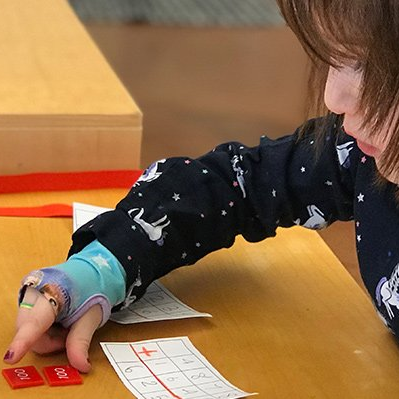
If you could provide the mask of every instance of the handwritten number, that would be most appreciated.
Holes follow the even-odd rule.
[[[213,378],[210,376],[208,376],[204,373],[202,372],[197,375],[193,375],[190,377],[194,380],[200,379],[203,378]]]
[[[140,365],[135,365],[131,366],[125,369],[124,371],[125,373],[129,373],[133,372],[133,369],[136,368],[142,368],[142,366]]]
[[[182,362],[185,364],[195,363],[193,362],[195,361],[187,359],[183,358],[182,357]]]
[[[143,381],[141,382],[144,387],[150,386],[157,385],[157,381],[153,381],[147,382]]]

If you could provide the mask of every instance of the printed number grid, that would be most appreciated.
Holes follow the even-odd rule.
[[[216,370],[210,364],[194,347],[187,337],[177,337],[131,343],[100,343],[103,349],[118,375],[129,390],[139,399],[208,399],[239,398],[252,395],[237,388],[231,384]]]
[[[115,313],[111,315],[111,320],[123,324],[127,324],[169,319],[176,319],[194,317],[212,317],[208,314],[198,312],[183,303],[179,300],[163,286],[157,282],[153,282],[148,288],[145,295],[138,301],[131,305],[127,308]]]

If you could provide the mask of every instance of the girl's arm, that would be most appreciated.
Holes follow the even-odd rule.
[[[316,155],[316,120],[309,121],[305,127],[305,133],[299,137],[299,130],[290,136],[274,141],[262,137],[259,147],[249,148],[237,143],[228,143],[197,159],[175,158],[159,161],[150,166],[114,210],[99,216],[78,230],[74,235],[69,260],[60,268],[68,280],[74,280],[76,267],[71,264],[76,261],[86,264],[85,272],[98,277],[88,277],[82,281],[90,280],[90,290],[82,290],[81,300],[77,300],[79,290],[67,292],[73,306],[58,308],[56,316],[50,306],[44,306],[43,298],[31,309],[21,308],[19,312],[18,331],[8,350],[14,355],[5,359],[8,363],[15,363],[32,347],[42,353],[66,346],[69,362],[80,370],[86,372],[91,368],[86,358],[93,331],[108,318],[108,308],[118,309],[135,301],[143,295],[149,284],[177,267],[192,264],[210,252],[233,245],[236,235],[241,234],[249,241],[258,241],[274,235],[278,226],[286,227],[297,225],[317,229],[322,228],[338,219],[347,221],[353,217],[353,183],[359,153],[352,139],[341,131],[332,118],[326,126],[326,134]],[[70,328],[51,342],[48,338],[55,336],[46,332],[55,319]],[[47,286],[45,279],[51,274],[43,273],[44,278],[35,287]],[[68,285],[55,280],[62,292]],[[102,258],[106,258],[112,270],[104,266]],[[60,270],[55,266],[57,277]]]
[[[241,234],[249,241],[258,241],[274,235],[278,226],[288,227],[296,224],[315,229],[323,228],[336,220],[348,220],[353,218],[353,184],[358,154],[352,138],[343,133],[335,123],[335,118],[331,118],[318,155],[316,152],[316,120],[309,121],[305,128],[305,134],[299,138],[298,131],[291,135],[275,141],[263,137],[259,146],[250,148],[238,143],[229,143],[221,145],[211,152],[197,159],[191,159],[184,157],[161,160],[150,166],[122,201],[117,205],[116,210],[101,215],[74,233],[70,254],[77,252],[96,238],[116,256],[126,272],[126,305],[141,297],[150,283],[178,267],[192,264],[210,252],[233,245],[236,235]]]

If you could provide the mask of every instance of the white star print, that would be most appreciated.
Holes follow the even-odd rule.
[[[132,230],[136,230],[136,226],[134,225],[131,226]]]
[[[207,174],[208,172],[208,170],[204,169],[202,171],[203,174]]]
[[[230,201],[229,204],[230,207],[233,207],[234,206],[234,202],[232,201]]]
[[[199,248],[201,245],[198,241],[195,245],[197,245],[195,246]]]
[[[358,197],[357,195],[358,202],[364,202],[364,195],[365,194],[359,193]]]
[[[138,192],[138,196],[141,197],[144,195],[140,192],[139,194]]]
[[[228,213],[224,210],[222,210],[221,213],[222,216],[226,216],[227,214]]]
[[[303,165],[300,170],[301,170],[301,173],[305,173],[306,169]]]
[[[276,197],[276,191],[274,188],[272,191],[272,196],[275,197]]]
[[[99,254],[99,255],[91,257],[91,260],[97,264],[100,268],[105,267],[110,268],[110,266],[108,262],[104,257]]]
[[[334,184],[330,181],[328,180],[324,183],[328,186],[332,186]]]
[[[361,163],[365,163],[367,159],[364,155],[361,159]]]
[[[171,197],[176,201],[180,200],[180,194],[177,193],[173,193],[175,194]]]
[[[183,252],[181,258],[184,259],[187,257],[187,253],[185,252]]]
[[[185,164],[187,164],[187,165],[191,163],[191,161],[187,159],[186,161],[185,159]]]
[[[360,226],[360,222],[358,220],[356,223],[356,227],[359,227]]]
[[[361,235],[357,235],[357,241],[360,242],[361,240]]]

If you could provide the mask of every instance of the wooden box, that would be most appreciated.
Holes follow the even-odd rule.
[[[106,61],[66,1],[62,0],[0,0],[1,17],[0,30],[0,174],[16,174],[34,172],[135,169],[139,168],[142,131],[142,114],[138,107]]]

